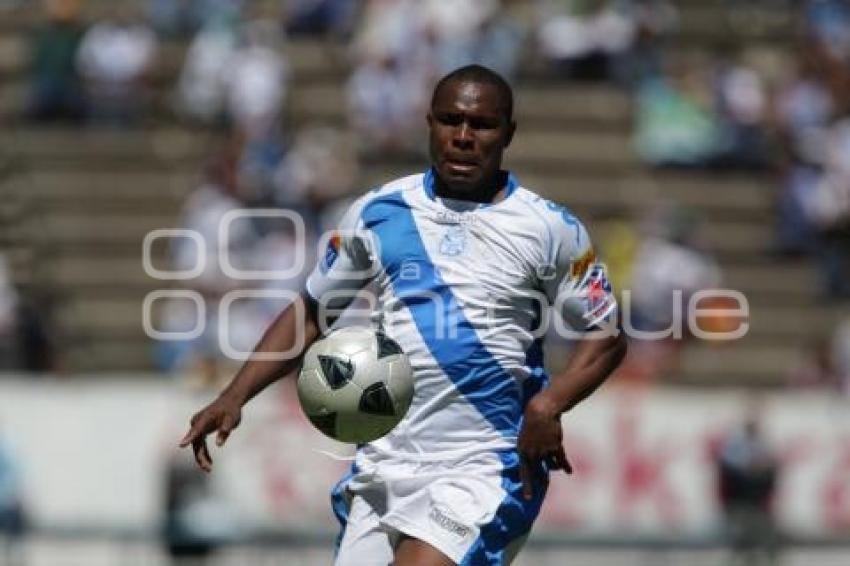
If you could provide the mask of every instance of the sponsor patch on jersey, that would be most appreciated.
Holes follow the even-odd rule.
[[[340,249],[341,248],[342,238],[338,232],[334,232],[329,239],[326,250],[320,265],[320,270],[324,275],[329,271],[338,258]]]

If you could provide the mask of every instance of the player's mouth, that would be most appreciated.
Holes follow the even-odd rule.
[[[450,173],[460,174],[463,175],[468,174],[478,168],[478,163],[472,160],[466,159],[462,159],[446,158],[445,163]]]

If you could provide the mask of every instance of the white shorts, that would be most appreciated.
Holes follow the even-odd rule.
[[[392,564],[395,546],[403,534],[430,544],[458,564],[466,566],[501,566],[510,564],[524,542],[539,511],[548,483],[548,474],[541,468],[531,500],[523,499],[519,477],[518,454],[512,453],[488,454],[464,461],[419,463],[391,461],[358,463],[335,487],[331,496],[333,509],[342,526],[337,543],[336,566],[387,566]]]

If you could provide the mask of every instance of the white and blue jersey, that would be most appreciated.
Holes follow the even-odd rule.
[[[489,554],[527,533],[542,500],[543,490],[531,503],[520,500],[516,444],[526,401],[546,385],[541,345],[544,314],[554,304],[571,327],[582,331],[613,319],[616,303],[583,225],[565,209],[524,188],[510,174],[504,198],[492,205],[435,197],[432,170],[386,184],[358,199],[343,219],[340,229],[331,237],[325,255],[307,281],[307,291],[317,302],[338,308],[351,299],[346,295],[372,282],[379,296],[373,319],[407,353],[415,373],[415,394],[407,415],[389,435],[358,448],[353,473],[337,486],[337,495],[367,492],[377,483],[389,486],[383,497],[399,501],[373,516],[377,522],[431,543],[460,563],[478,551]],[[431,475],[441,469],[465,472],[469,476],[486,469],[494,479],[475,488],[448,481],[441,493]],[[430,477],[425,501],[409,485],[390,486],[394,480],[412,479]],[[451,501],[470,497],[478,503],[461,510]],[[513,529],[493,524],[505,520],[505,514],[513,516]],[[487,531],[500,532],[501,542],[485,541]],[[335,509],[342,519],[347,511],[337,496]],[[519,506],[511,513],[509,499]],[[430,536],[423,523],[435,528]],[[494,562],[472,560],[471,564]]]

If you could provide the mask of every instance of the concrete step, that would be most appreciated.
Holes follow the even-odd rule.
[[[4,83],[17,76],[23,74],[28,65],[29,53],[29,44],[25,35],[21,34],[10,34],[0,33],[0,78]]]
[[[55,310],[54,320],[66,333],[74,335],[123,337],[128,339],[141,340],[146,339],[143,328],[142,318],[143,296],[128,296],[111,298],[83,299],[73,298],[66,301]]]
[[[731,42],[776,41],[787,40],[794,32],[797,19],[794,11],[778,3],[772,3],[763,7],[742,5],[736,10],[718,3],[702,2],[681,6],[679,13],[679,25],[673,38],[676,42],[682,44],[727,44]]]
[[[715,213],[724,217],[772,213],[772,197],[770,184],[756,179],[725,180],[721,178],[716,180],[709,175],[696,175],[680,178],[668,178],[645,173],[617,176],[610,178],[600,175],[583,176],[566,174],[541,174],[531,170],[517,170],[517,174],[522,184],[546,197],[564,204],[569,207],[580,204],[607,205],[615,204],[634,209],[644,208],[650,203],[667,201],[698,209],[701,214],[709,215]]]
[[[551,85],[547,87],[525,87],[520,85],[515,89],[516,110],[515,114],[521,133],[532,129],[555,129],[562,132],[564,128],[599,130],[603,128],[619,132],[627,137],[631,122],[631,106],[629,93],[609,86],[589,85]],[[297,122],[308,123],[315,120],[345,125],[347,113],[347,98],[344,84],[328,81],[293,86],[288,106],[291,115]]]
[[[79,164],[83,163],[92,169],[99,168],[106,170],[136,165],[142,168],[191,161],[197,163],[210,153],[218,136],[179,128],[161,128],[154,130],[125,130],[30,127],[19,127],[8,130],[0,140],[0,153],[12,156],[20,163],[34,162],[41,166],[52,161]]]
[[[798,339],[798,344],[810,343],[818,337],[827,337],[839,322],[850,316],[850,305],[842,307],[819,305],[812,305],[805,307],[792,306],[776,306],[772,308],[752,308],[750,319],[750,334],[770,337],[779,340],[783,338],[792,337]]]
[[[680,368],[677,372],[676,382],[723,386],[735,385],[742,386],[780,386],[787,383],[791,371],[800,364],[803,358],[803,346],[796,348],[785,346],[769,346],[749,347],[743,342],[714,346],[700,344],[688,345],[682,351]]]
[[[16,199],[23,200],[38,210],[57,208],[69,211],[80,209],[93,212],[131,208],[135,210],[153,207],[165,210],[173,210],[180,207],[189,193],[198,183],[199,175],[187,172],[151,171],[104,171],[73,168],[64,171],[35,168],[12,176],[0,181],[0,186],[5,193],[14,195]]]
[[[517,136],[506,154],[506,167],[520,170],[524,165],[531,169],[543,163],[561,167],[565,166],[599,168],[611,168],[617,170],[637,168],[638,163],[628,138],[616,132],[594,131],[575,132],[539,131],[526,131]]]
[[[56,257],[40,263],[35,270],[35,276],[38,284],[52,287],[67,294],[76,293],[78,288],[85,287],[97,289],[119,287],[131,293],[141,290],[149,290],[163,286],[161,282],[146,276],[140,256],[132,258],[64,257]]]
[[[32,245],[49,247],[54,242],[60,241],[91,244],[115,242],[129,243],[136,242],[140,250],[144,237],[153,230],[179,227],[179,216],[171,211],[164,211],[148,213],[137,212],[102,214],[69,213],[61,210],[31,215],[28,225],[22,228],[28,235]]]
[[[734,259],[737,263],[746,262],[751,258],[767,253],[773,240],[772,226],[735,220],[726,221],[713,219],[704,223],[698,230],[699,247],[716,258],[722,257]],[[612,209],[600,211],[591,207],[577,206],[571,209],[585,224],[593,237],[611,232],[615,226],[621,224],[621,220],[610,222]],[[625,216],[630,211],[618,211]]]
[[[528,128],[560,129],[566,127],[595,129],[606,128],[628,135],[631,125],[632,104],[630,95],[627,91],[607,85],[555,84],[531,87],[520,84],[515,90],[516,115],[520,136]]]
[[[766,212],[771,210],[774,187],[770,181],[756,175],[711,174],[697,171],[690,173],[653,172],[642,168],[627,171],[598,168],[588,173],[571,169],[568,164],[558,167],[533,167],[523,164],[512,166],[507,165],[517,176],[522,185],[543,196],[562,203],[569,207],[577,203],[611,203],[642,207],[659,200],[668,200],[709,211],[717,211],[727,215],[743,210],[749,212]],[[373,160],[363,165],[360,185],[363,192],[402,176],[424,171],[428,161],[423,157],[406,162],[390,159]]]
[[[64,360],[71,372],[89,375],[95,375],[100,372],[131,371],[145,371],[153,369],[153,343],[146,339],[100,336],[95,339],[87,338],[79,340],[69,345]]]
[[[779,297],[787,295],[806,294],[816,294],[819,288],[819,283],[816,270],[798,264],[787,266],[780,264],[773,265],[738,265],[725,267],[723,285],[732,289],[737,289],[747,294],[767,294]]]

